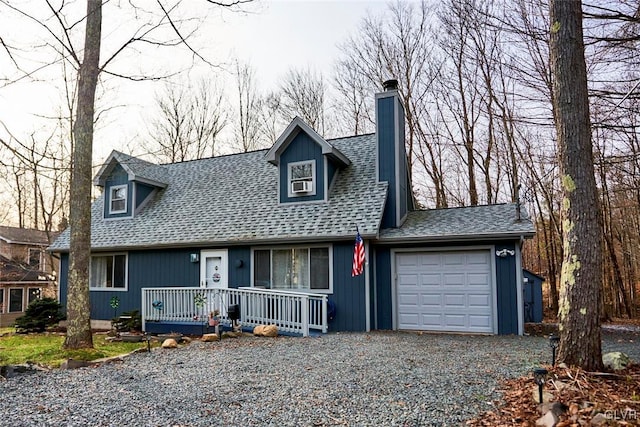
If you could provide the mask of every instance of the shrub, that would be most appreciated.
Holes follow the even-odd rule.
[[[17,318],[15,322],[16,331],[20,333],[38,332],[42,332],[49,326],[55,325],[60,321],[65,319],[61,306],[58,301],[52,298],[44,298],[35,300],[29,304],[24,316]]]

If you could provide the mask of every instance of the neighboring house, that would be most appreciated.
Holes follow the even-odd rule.
[[[22,316],[28,305],[35,299],[46,296],[57,298],[56,277],[57,265],[54,265],[55,259],[45,251],[51,241],[47,232],[37,230],[0,226],[0,326],[10,326],[16,318]]]
[[[325,140],[299,118],[295,118],[270,149],[172,164],[157,165],[114,151],[97,174],[94,182],[104,190],[92,209],[91,319],[107,320],[113,317],[112,297],[118,297],[120,311],[135,309],[151,310],[149,301],[141,296],[143,288],[241,288],[297,291],[328,296],[335,315],[328,328],[333,331],[366,331],[374,329],[424,330],[497,334],[521,334],[523,330],[521,243],[535,233],[531,221],[512,204],[431,210],[416,210],[405,154],[404,111],[393,80],[375,98],[377,127],[375,134]],[[61,303],[66,303],[69,235],[67,230],[50,248],[61,255]],[[356,228],[364,240],[367,262],[362,275],[351,277]],[[166,298],[152,302],[155,309],[166,310]],[[277,308],[266,299],[265,317]]]

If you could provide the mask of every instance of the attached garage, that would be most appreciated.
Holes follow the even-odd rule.
[[[490,249],[475,249],[471,250],[395,252],[396,294],[396,311],[397,329],[448,332],[486,333],[497,333],[497,326],[495,293],[495,273]]]

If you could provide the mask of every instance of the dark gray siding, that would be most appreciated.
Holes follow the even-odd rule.
[[[353,243],[337,243],[333,245],[333,294],[328,297],[336,304],[336,317],[330,325],[330,331],[366,331],[366,323],[365,275],[352,277],[351,272],[353,257]]]
[[[135,183],[136,187],[136,201],[135,208],[138,208],[149,196],[153,191],[155,187],[141,183]]]
[[[393,329],[393,322],[392,317],[393,309],[391,265],[391,254],[389,248],[382,247],[374,249],[375,263],[375,298],[377,307],[375,311],[375,329],[388,330]]]
[[[494,256],[496,264],[497,307],[498,323],[498,334],[502,335],[518,333],[518,312],[517,297],[516,274],[516,260],[515,256],[499,257]],[[503,249],[515,250],[515,243],[506,244],[496,244],[496,251]]]
[[[118,164],[113,169],[113,170],[105,182],[104,189],[104,218],[113,218],[130,217],[132,214],[132,184],[129,182],[127,172]],[[127,184],[127,211],[120,214],[109,214],[110,187]]]
[[[229,288],[236,288],[246,286],[251,286],[250,280],[251,278],[251,251],[249,247],[233,247],[228,250],[229,268]]]
[[[328,171],[327,176],[328,174],[327,181],[327,188],[329,188],[335,176],[338,169],[334,163],[330,160],[328,160],[327,163],[327,169]]]
[[[381,227],[386,228],[396,227],[397,222],[395,204],[397,199],[396,188],[395,184],[396,180],[395,159],[396,152],[395,145],[395,137],[396,133],[394,117],[394,98],[391,96],[377,99],[377,127],[378,149],[377,161],[378,171],[378,178],[380,182],[388,182],[388,196],[383,215]]]
[[[524,322],[530,322],[539,323],[543,321],[543,301],[542,288],[543,278],[527,270],[523,270],[523,277],[527,279],[527,283],[523,283],[524,305]]]
[[[324,184],[325,176],[322,150],[320,146],[312,140],[310,136],[303,132],[299,132],[292,142],[291,142],[280,156],[279,170],[280,182],[280,203],[312,201],[324,199]],[[315,164],[316,194],[309,196],[288,197],[288,163],[315,160]]]
[[[399,161],[398,163],[399,167],[399,192],[400,216],[399,220],[402,220],[405,216],[410,208],[411,196],[412,189],[411,189],[408,171],[408,167],[404,143],[398,145],[398,153],[397,153]],[[404,135],[404,111],[400,106],[399,108],[401,119],[399,123],[400,131],[400,135]],[[403,137],[401,141],[405,141]]]
[[[69,266],[69,256],[66,252],[60,255],[60,269],[58,278],[59,282],[60,304],[66,307],[67,297],[68,272]]]

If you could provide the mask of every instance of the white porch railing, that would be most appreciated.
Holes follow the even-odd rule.
[[[173,287],[171,288],[142,288],[142,328],[146,331],[146,322],[187,322],[200,323],[206,320],[209,313],[215,310],[219,311],[220,320],[224,323],[230,323],[227,310],[230,305],[239,304],[240,312],[240,323],[244,326],[254,326],[264,324],[275,324],[280,331],[308,336],[310,328],[326,333],[328,329],[327,308],[327,295],[245,287],[237,289],[189,288]]]

